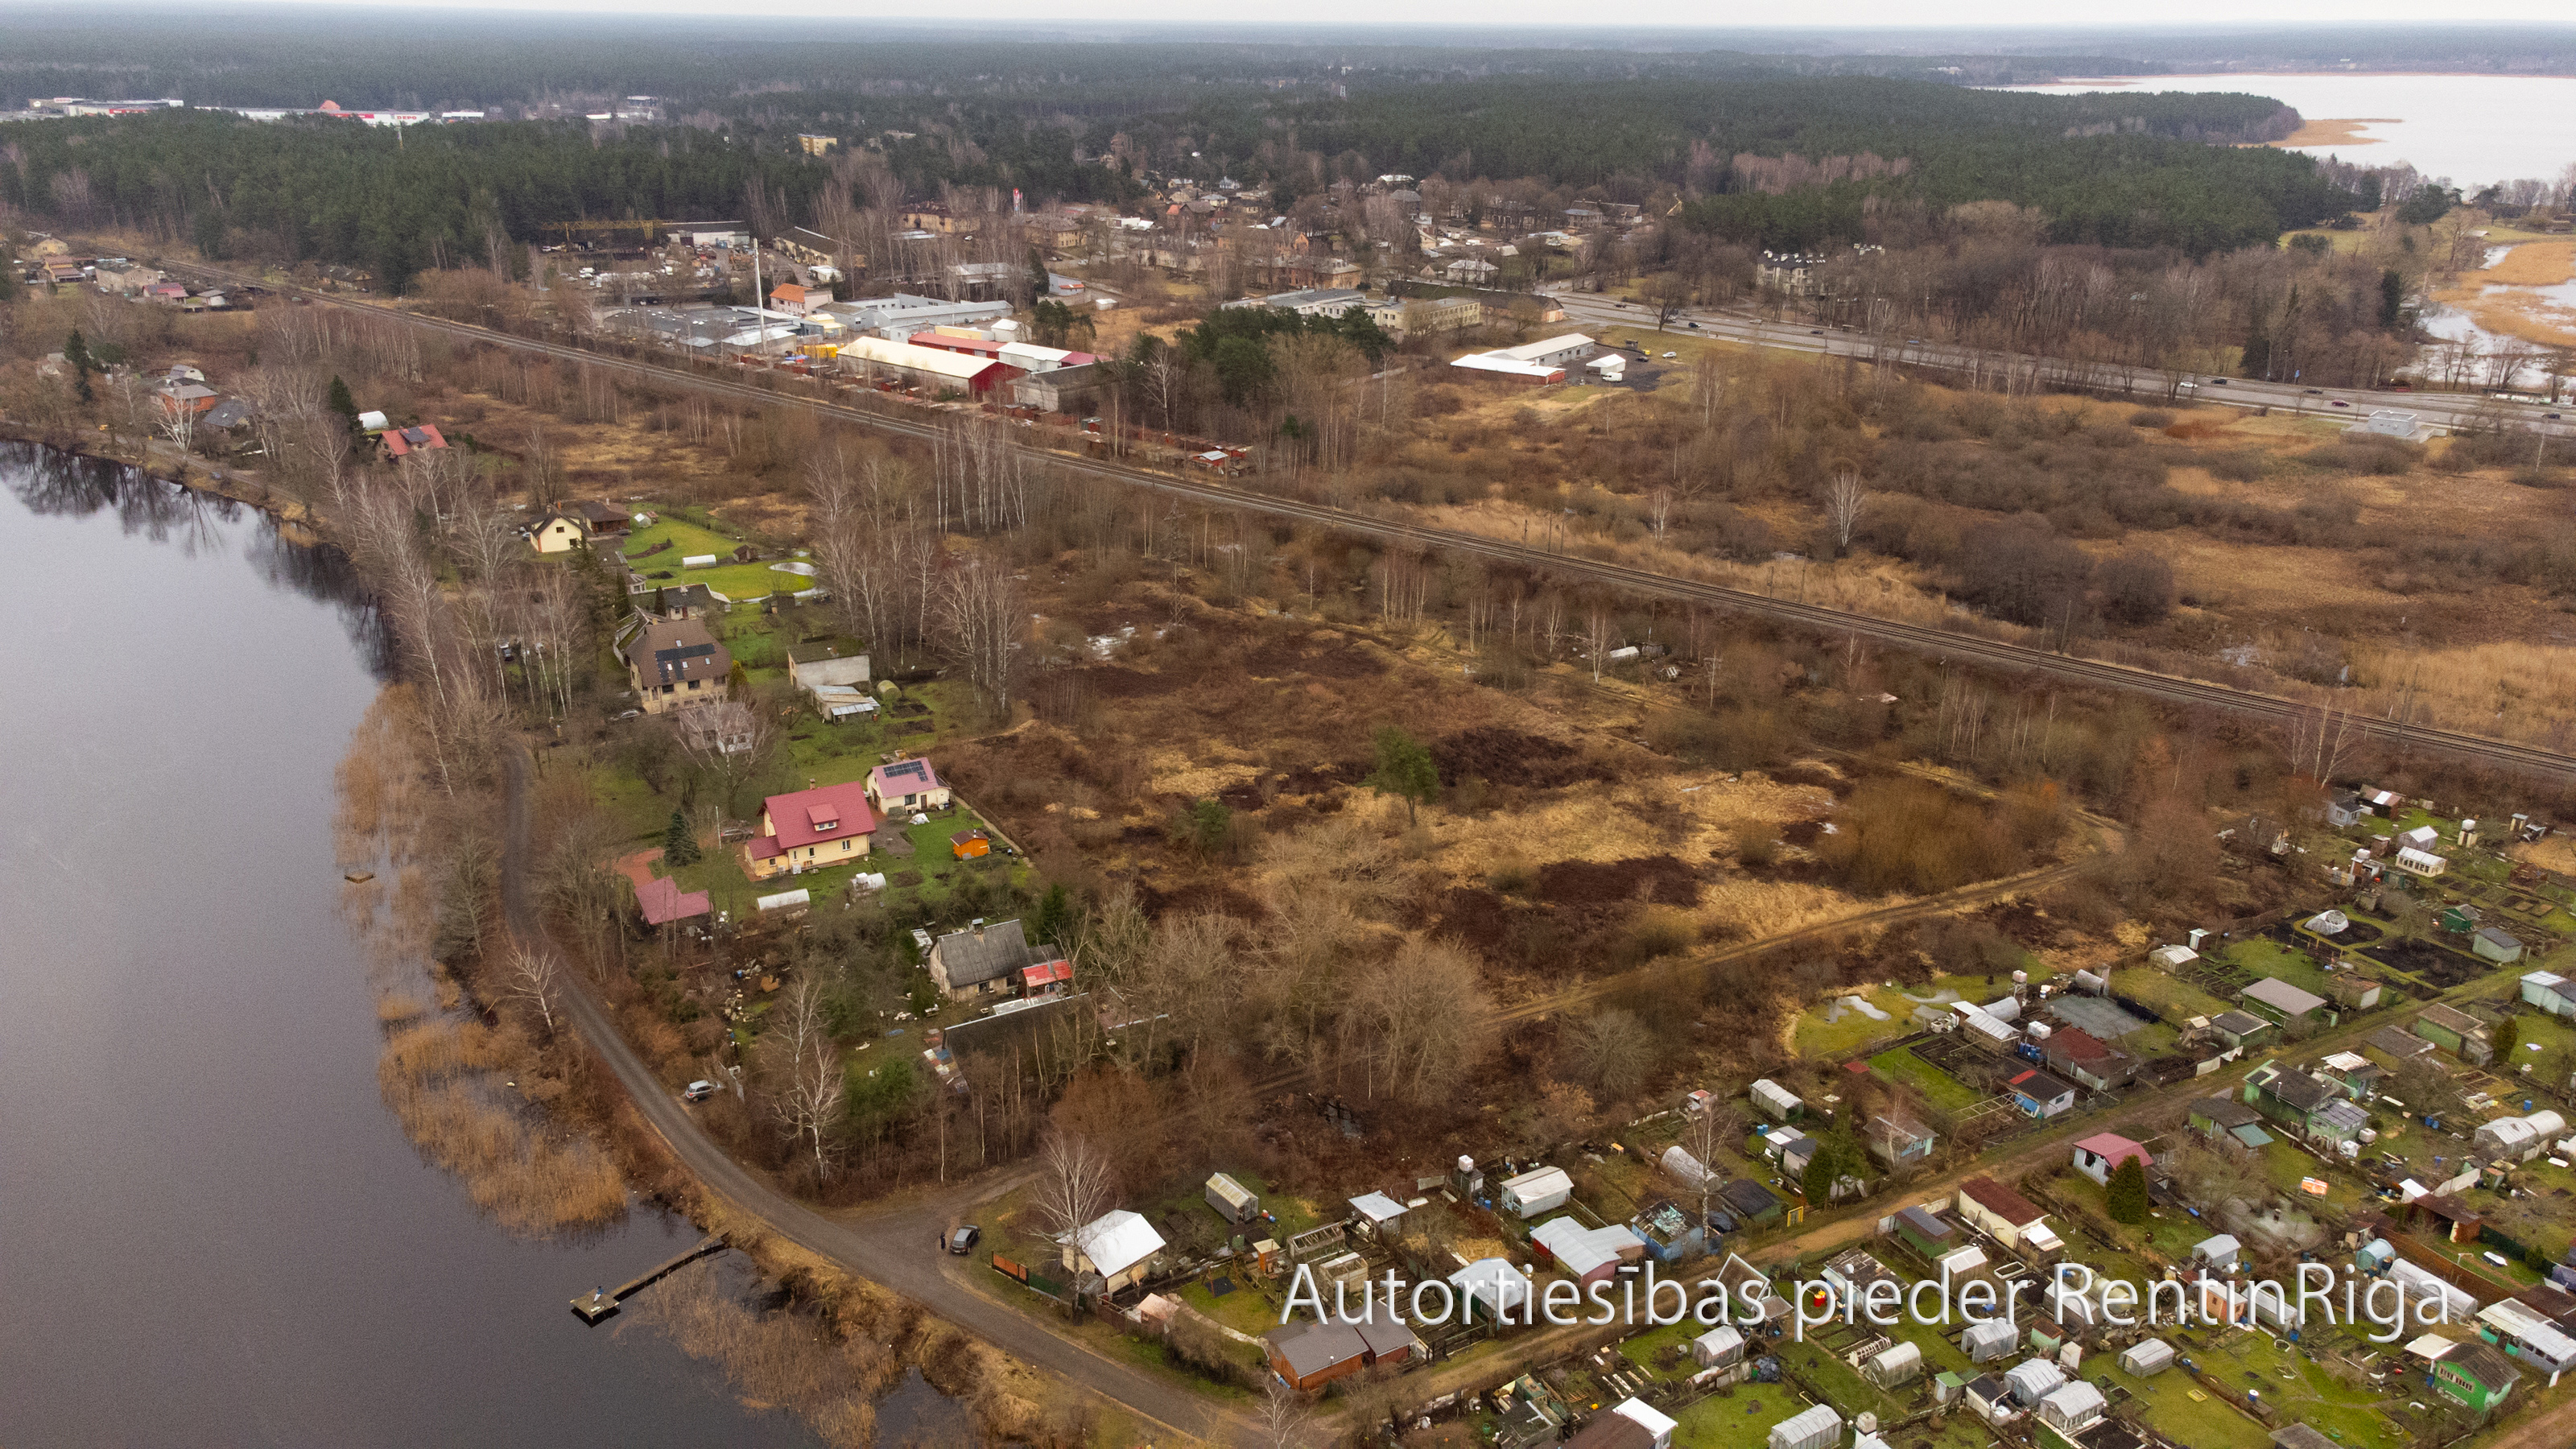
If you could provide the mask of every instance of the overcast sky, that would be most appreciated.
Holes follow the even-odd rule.
[[[1761,10],[1741,6],[1720,10],[1694,0],[1643,0],[1581,13],[1556,0],[1301,0],[1291,12],[1190,0],[980,0],[950,12],[914,0],[734,0],[723,13],[970,23],[1025,17],[1061,23],[1090,19],[1194,25],[1240,24],[1292,19],[1303,24],[1526,25],[1561,29],[1590,22],[1620,27],[1797,27],[2036,26],[2060,33],[2078,24],[2141,27],[2349,24],[2356,22],[2464,23],[2484,20],[2565,23],[2572,17],[2568,0],[2465,0],[2453,5],[2424,0],[2267,0],[2254,4],[2214,0],[2102,0],[2076,11],[2059,0],[1802,0]],[[700,0],[448,0],[442,8],[672,13],[704,19],[716,14]],[[311,0],[337,7],[348,0]]]

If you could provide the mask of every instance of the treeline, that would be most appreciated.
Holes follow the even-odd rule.
[[[642,93],[740,115],[768,104],[818,115],[855,96],[1008,96],[1124,88],[1138,99],[1212,86],[1398,86],[1514,74],[1603,83],[1651,77],[1733,78],[1749,75],[1884,75],[1975,85],[2160,72],[2167,66],[2109,55],[1762,54],[1740,49],[1650,50],[1475,44],[1330,43],[1264,36],[1254,43],[1125,39],[1117,44],[1067,45],[981,33],[802,18],[792,36],[749,34],[730,22],[631,16],[611,31],[586,18],[489,14],[440,33],[437,45],[392,45],[380,19],[253,12],[229,15],[221,28],[135,26],[111,33],[69,17],[22,16],[0,25],[11,96],[180,97],[201,105],[304,106],[331,96],[350,106],[451,109]]]
[[[756,190],[802,213],[829,177],[819,164],[729,143],[721,135],[676,127],[603,138],[581,123],[494,123],[391,131],[331,119],[261,123],[218,113],[175,111],[144,116],[63,120],[11,128],[7,166],[0,166],[0,204],[47,217],[68,228],[105,226],[191,240],[210,259],[242,254],[286,262],[309,260],[363,267],[389,288],[400,289],[424,269],[505,263],[516,244],[542,238],[547,224],[574,219],[735,217],[746,214]]]

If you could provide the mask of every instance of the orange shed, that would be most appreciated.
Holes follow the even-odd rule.
[[[962,860],[990,855],[990,840],[986,831],[979,829],[973,829],[952,835],[950,843],[954,859]]]

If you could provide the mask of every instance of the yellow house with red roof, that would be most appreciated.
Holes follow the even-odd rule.
[[[754,881],[856,861],[867,856],[876,819],[868,804],[863,782],[852,782],[766,798],[761,819],[762,833],[743,845],[745,871]]]

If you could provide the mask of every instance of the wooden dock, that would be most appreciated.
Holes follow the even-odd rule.
[[[689,1263],[724,1250],[728,1245],[728,1238],[723,1232],[709,1235],[689,1249],[629,1280],[613,1290],[597,1289],[590,1295],[578,1295],[570,1300],[572,1310],[587,1323],[595,1324],[617,1313],[622,1301]]]

